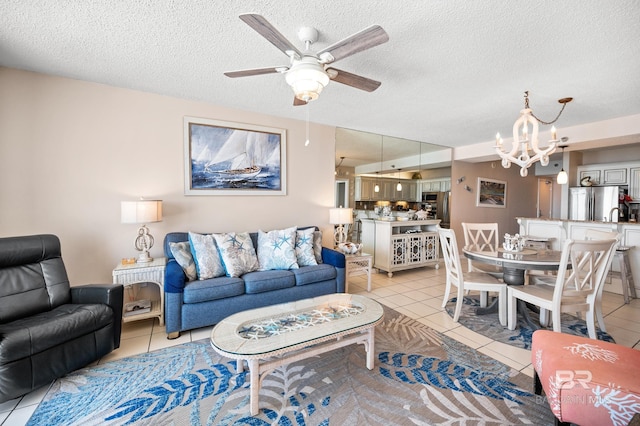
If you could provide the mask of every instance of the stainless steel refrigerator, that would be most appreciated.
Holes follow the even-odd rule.
[[[445,192],[423,192],[422,199],[423,202],[422,207],[430,206],[433,218],[441,220],[440,226],[443,228],[450,228],[450,190]]]
[[[576,220],[610,221],[616,222],[625,220],[628,213],[625,205],[620,203],[620,196],[626,194],[628,190],[626,186],[600,186],[598,187],[573,187],[569,188],[569,220]]]

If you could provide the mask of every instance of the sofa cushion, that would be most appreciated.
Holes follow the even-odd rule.
[[[48,311],[8,323],[0,324],[0,364],[5,364],[9,362],[28,357],[47,350],[52,347],[62,344],[100,329],[112,323],[113,311],[109,306],[102,304],[65,304]]]
[[[259,270],[263,271],[270,270],[280,270],[297,269],[298,265],[295,248],[296,240],[296,226],[281,230],[273,230],[268,232],[258,231],[258,243],[257,252],[258,260],[260,265]]]
[[[314,231],[313,238],[313,243],[314,253],[316,260],[317,264],[319,264],[323,263],[322,254],[322,232],[320,231]]]
[[[245,288],[242,278],[226,277],[218,277],[205,280],[194,281],[187,284],[184,289],[183,299],[185,304],[205,302],[244,294]]]
[[[335,279],[337,275],[335,267],[327,264],[323,264],[319,265],[307,266],[292,271],[295,277],[296,285],[299,286]]]
[[[245,283],[245,292],[249,294],[263,293],[269,291],[287,288],[295,286],[295,278],[292,271],[286,270],[271,270],[267,271],[260,271],[248,273],[242,277]]]
[[[258,259],[250,236],[248,232],[238,233],[233,232],[231,233],[213,234],[228,277],[240,277],[248,272],[255,271],[259,268]]]
[[[314,232],[315,232],[314,228],[309,228],[305,229],[300,229],[296,231],[296,238],[295,249],[298,266],[305,266],[318,265],[315,256],[313,242]]]
[[[197,277],[197,269],[191,252],[191,248],[189,242],[169,242],[170,249],[176,261],[181,267],[185,273],[188,281],[194,281]]]
[[[189,241],[196,266],[198,278],[200,280],[223,276],[226,274],[225,269],[220,258],[214,239],[211,235],[189,232]]]

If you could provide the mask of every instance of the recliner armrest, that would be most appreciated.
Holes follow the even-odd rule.
[[[114,312],[114,340],[115,348],[119,348],[120,341],[122,322],[124,288],[122,284],[88,284],[86,285],[71,287],[71,303],[76,304],[105,304],[111,307]]]

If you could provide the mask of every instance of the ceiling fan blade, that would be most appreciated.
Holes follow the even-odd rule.
[[[298,106],[307,105],[307,102],[299,99],[296,97],[294,97],[293,106]]]
[[[331,76],[334,72],[338,73],[331,80],[360,89],[369,92],[376,90],[381,84],[381,82],[374,80],[358,75],[344,71],[334,68],[328,68],[327,71]]]
[[[301,52],[286,38],[262,16],[257,14],[243,14],[238,17],[248,25],[265,38],[276,47],[288,56],[290,55],[288,51],[296,53],[299,57],[303,56]]]
[[[373,25],[326,48],[318,52],[318,56],[322,56],[323,53],[328,53],[334,58],[326,63],[331,63],[365,50],[387,42],[389,39],[388,35],[380,25]]]
[[[235,71],[227,72],[223,73],[228,77],[234,78],[241,77],[260,75],[273,73],[277,73],[281,67],[272,67],[268,68],[251,69]]]

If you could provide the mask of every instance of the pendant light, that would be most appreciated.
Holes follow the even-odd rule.
[[[374,187],[374,192],[379,194],[380,190],[379,178],[379,174],[382,170],[383,164],[383,145],[384,137],[381,137],[381,144],[380,171],[375,173],[377,174],[376,183]]]
[[[568,176],[566,170],[565,172],[563,166],[561,170],[558,174],[556,179],[558,184],[567,184],[568,180]],[[559,146],[562,150],[562,161],[564,164],[564,150],[566,147],[566,145]]]
[[[400,173],[398,173],[398,179],[396,189],[398,191],[402,191],[402,184],[400,182]],[[398,172],[401,172],[402,169],[398,169]]]

